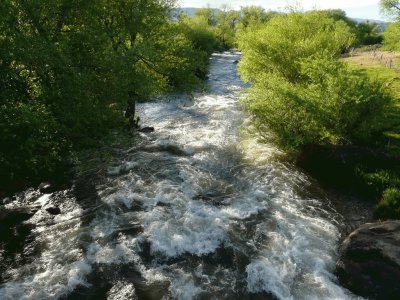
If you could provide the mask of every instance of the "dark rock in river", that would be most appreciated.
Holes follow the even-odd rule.
[[[46,211],[53,215],[57,215],[61,213],[61,212],[60,208],[56,207],[48,207],[50,208],[46,208]]]
[[[139,131],[139,132],[146,133],[150,133],[155,131],[154,127],[142,127],[144,128],[140,128]]]
[[[341,249],[341,257],[337,264],[337,275],[344,286],[355,293],[370,299],[400,299],[400,221],[388,221],[381,223],[370,223],[363,225],[353,232],[343,243]]]

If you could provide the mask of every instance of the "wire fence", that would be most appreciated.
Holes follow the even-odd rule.
[[[392,69],[397,72],[400,72],[400,58],[396,52],[392,51],[380,51],[381,44],[377,44],[362,48],[362,50],[354,48],[351,48],[348,53],[348,56],[353,57],[358,55],[362,53],[368,53],[368,54],[372,59],[373,60],[377,62],[381,65],[387,68]]]

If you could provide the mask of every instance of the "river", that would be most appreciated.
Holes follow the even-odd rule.
[[[121,151],[118,159],[107,168],[102,179],[85,187],[85,180],[75,190],[43,195],[34,191],[17,199],[7,206],[27,205],[27,201],[39,208],[24,224],[32,225],[19,261],[9,265],[4,269],[0,295],[1,299],[211,299],[358,299],[340,286],[334,274],[341,229],[344,218],[321,192],[316,192],[310,179],[295,167],[275,159],[279,152],[273,145],[258,143],[255,135],[250,132],[249,118],[241,107],[239,100],[246,85],[238,78],[235,61],[240,59],[240,53],[231,51],[213,55],[210,62],[210,73],[206,91],[192,96],[170,96],[167,100],[138,104],[142,124],[155,127],[155,133],[142,133],[133,148]],[[45,208],[56,203],[61,214],[50,215]]]

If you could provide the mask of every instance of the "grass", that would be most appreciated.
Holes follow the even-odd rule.
[[[379,166],[367,163],[357,166],[356,173],[366,186],[369,186],[376,190],[380,200],[376,207],[375,214],[377,218],[400,218],[400,164],[398,163],[400,158],[400,53],[384,51],[377,51],[375,54],[364,49],[364,51],[360,50],[354,56],[343,58],[342,61],[346,62],[355,72],[366,75],[373,80],[378,80],[382,82],[384,87],[392,96],[392,102],[387,113],[387,118],[383,120],[386,129],[378,140],[379,144],[374,146],[386,157],[392,157],[395,163],[388,165],[383,163]],[[391,60],[391,69],[387,65],[388,60]]]
[[[384,56],[382,63],[374,58],[371,52],[357,52],[354,56],[343,58],[342,60],[350,65],[350,67],[358,73],[368,75],[373,80],[378,80],[383,82],[385,90],[386,88],[393,97],[393,102],[387,114],[388,118],[385,121],[387,130],[384,133],[384,149],[392,155],[400,155],[400,53],[384,51],[376,52],[376,57]],[[392,68],[385,67],[385,60],[392,59]]]

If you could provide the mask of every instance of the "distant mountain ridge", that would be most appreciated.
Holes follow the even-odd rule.
[[[368,21],[372,23],[383,24],[387,24],[389,23],[381,20],[368,19],[356,18],[350,18],[359,23],[362,23]]]
[[[185,13],[190,16],[194,16],[196,11],[202,8],[188,7],[182,7],[177,9],[179,12],[179,10]],[[216,12],[220,10],[216,8],[212,8],[212,10]]]

